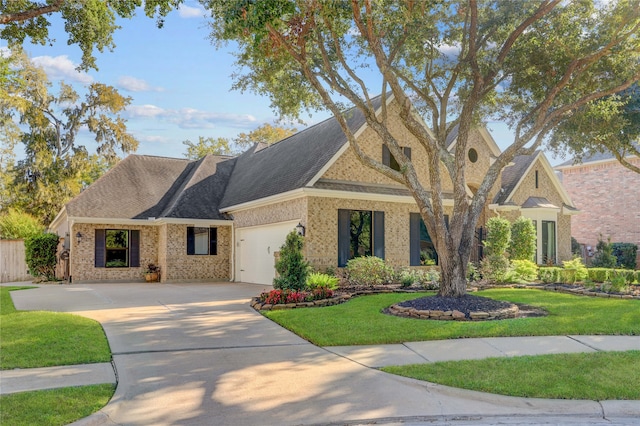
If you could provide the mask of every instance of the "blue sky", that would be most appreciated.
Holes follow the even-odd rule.
[[[174,157],[182,157],[186,149],[181,142],[187,139],[197,142],[198,136],[234,138],[238,133],[251,131],[264,123],[276,124],[277,120],[267,98],[231,90],[234,59],[229,48],[217,50],[207,38],[209,33],[203,11],[196,2],[187,2],[168,16],[162,29],[158,29],[154,20],[146,17],[141,12],[131,20],[122,20],[120,29],[113,35],[116,48],[112,51],[96,52],[98,71],[80,73],[75,70],[80,61],[81,53],[77,46],[68,46],[62,23],[54,19],[49,33],[56,41],[51,45],[42,46],[25,43],[24,47],[35,63],[43,67],[54,83],[61,79],[79,88],[94,81],[114,86],[124,95],[134,98],[124,115],[127,120],[128,130],[141,142],[136,153]],[[504,148],[512,140],[509,130],[500,123],[489,123],[489,130],[500,147]],[[327,113],[317,113],[302,118],[308,126],[329,117]],[[91,148],[90,135],[80,134],[79,139]],[[282,123],[300,129],[301,124]]]

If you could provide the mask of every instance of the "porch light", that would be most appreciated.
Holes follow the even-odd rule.
[[[79,245],[81,242],[83,235],[79,232],[76,233],[77,244]]]
[[[300,222],[295,228],[298,234],[298,235],[303,236],[305,235],[305,228]]]

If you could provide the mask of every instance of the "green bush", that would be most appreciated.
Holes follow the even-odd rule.
[[[561,274],[563,269],[559,267],[539,267],[539,279],[545,283],[556,283],[561,282]]]
[[[339,280],[337,277],[326,274],[313,272],[309,274],[307,278],[306,287],[309,291],[317,288],[328,288],[334,291],[338,286]]]
[[[30,274],[36,277],[42,277],[51,280],[55,280],[55,270],[57,262],[56,256],[59,239],[58,235],[51,233],[42,233],[30,237],[25,240],[25,258]]]
[[[628,283],[626,275],[624,271],[620,271],[616,270],[612,275],[610,282],[610,290],[614,292],[622,293],[628,291]]]
[[[616,257],[617,261],[616,267],[621,267],[627,269],[635,269],[637,265],[637,257],[638,245],[631,243],[611,243],[612,249],[612,254]]]
[[[609,276],[611,269],[605,268],[589,268],[588,271],[588,278],[594,282],[601,283],[602,283],[606,282],[609,278]]]
[[[610,276],[611,280],[612,280],[617,277],[622,277],[625,281],[627,284],[631,284],[634,282],[635,278],[635,272],[630,270],[620,269],[615,269],[611,271]]]
[[[582,262],[581,258],[575,258],[570,261],[563,261],[563,265],[564,269],[561,276],[562,278],[562,282],[569,283],[573,283],[585,280],[588,276],[588,271],[586,267]]]
[[[44,231],[44,227],[39,222],[36,218],[28,214],[12,208],[10,208],[5,213],[0,216],[0,239],[25,239],[40,234]]]
[[[572,236],[571,239],[571,251],[574,256],[582,256],[582,248],[579,242]]]
[[[365,257],[359,257],[349,260],[346,268],[348,281],[354,285],[363,285],[372,286],[381,285],[389,283],[393,280],[394,274],[393,268],[387,265],[384,260],[374,256],[369,256]]]
[[[467,268],[467,279],[469,282],[473,282],[478,281],[481,279],[481,274],[479,268],[474,263],[470,262],[469,261]]]
[[[432,290],[437,289],[439,286],[440,273],[436,270],[421,270],[405,268],[401,270],[399,277],[398,277],[403,288],[409,287],[415,284],[419,284],[422,288]]]
[[[512,260],[510,270],[507,277],[511,279],[509,281],[518,282],[524,281],[529,282],[536,280],[538,276],[538,268],[537,264],[530,260]]]
[[[302,290],[306,285],[309,272],[309,263],[305,261],[302,253],[302,249],[304,244],[304,237],[301,236],[294,230],[287,235],[285,243],[280,250],[280,257],[276,263],[275,267],[280,276],[274,278],[273,284],[275,289],[283,289]]]
[[[617,260],[613,253],[613,248],[609,238],[607,242],[604,242],[601,234],[596,247],[597,251],[593,258],[592,262],[592,266],[597,267],[609,268],[613,268],[616,266]]]
[[[509,269],[509,261],[504,255],[496,254],[492,254],[484,257],[481,262],[481,270],[483,278],[491,282],[505,282]]]
[[[483,243],[486,249],[487,256],[496,255],[502,255],[507,251],[511,237],[511,226],[508,220],[497,217],[493,217],[488,220],[486,225],[487,229],[487,234],[486,239]]]
[[[511,237],[508,249],[511,260],[525,260],[529,261],[534,258],[536,247],[536,230],[531,219],[522,217],[519,217],[511,226]]]

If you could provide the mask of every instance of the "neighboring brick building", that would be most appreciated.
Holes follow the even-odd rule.
[[[600,235],[606,240],[609,236],[612,242],[634,243],[640,246],[640,175],[624,167],[609,153],[601,153],[583,159],[581,163],[574,164],[573,159],[554,167],[560,172],[563,185],[576,205],[583,212],[572,220],[572,236],[586,248],[590,247],[593,254]],[[632,158],[628,161],[640,167],[640,158]],[[640,250],[637,263],[640,265]]]
[[[299,225],[306,227],[304,254],[315,268],[343,267],[350,258],[361,255],[373,255],[383,258],[393,266],[421,266],[421,258],[433,253],[433,246],[414,199],[406,188],[358,161],[337,120],[331,118],[268,147],[255,146],[236,158],[211,156],[195,161],[148,156],[130,155],[65,206],[50,227],[60,235],[69,235],[69,272],[75,281],[141,280],[141,273],[148,262],[161,266],[163,281],[192,280],[227,280],[271,284],[274,274],[274,257],[284,242],[286,235]],[[530,156],[519,156],[507,167],[493,189],[477,226],[483,227],[490,216],[501,215],[513,221],[520,216],[531,217],[536,223],[538,234],[538,263],[556,262],[570,258],[571,216],[576,210],[543,154],[537,152]],[[491,164],[501,151],[485,129],[477,128],[470,136],[465,174],[470,195],[478,188]],[[389,129],[402,144],[404,155],[411,158],[421,183],[429,182],[429,168],[424,149],[403,125],[399,117],[399,108],[390,97],[387,107]],[[393,168],[395,160],[375,132],[367,126],[363,115],[356,109],[344,114],[364,153]],[[445,213],[453,209],[453,183],[443,174],[442,195]],[[447,141],[450,151],[456,146],[455,130]]]

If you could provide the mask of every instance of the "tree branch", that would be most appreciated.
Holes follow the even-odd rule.
[[[65,0],[56,0],[55,2],[49,5],[27,10],[21,12],[4,14],[5,15],[0,15],[0,24],[7,24],[13,22],[21,22],[46,14],[56,12],[60,10]]]

